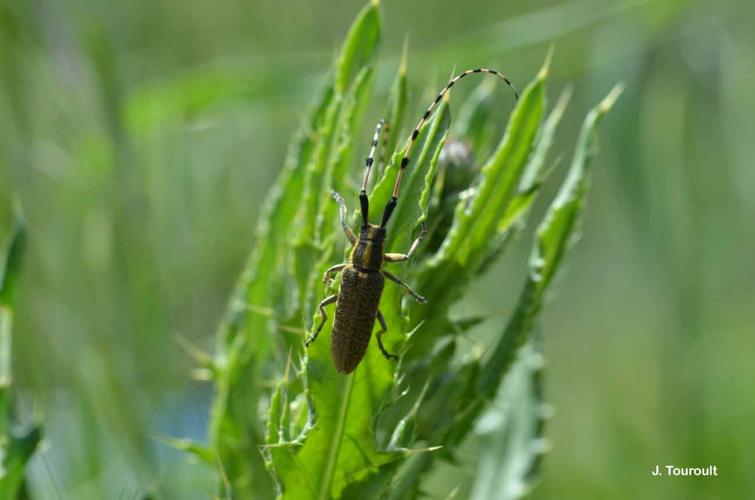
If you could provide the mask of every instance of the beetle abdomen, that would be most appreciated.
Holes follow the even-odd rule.
[[[353,266],[343,269],[340,288],[336,305],[331,346],[332,357],[336,368],[339,372],[350,373],[355,369],[363,357],[369,342],[378,310],[379,303],[384,284],[384,276],[378,272],[361,272]]]

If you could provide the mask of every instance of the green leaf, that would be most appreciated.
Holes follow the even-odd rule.
[[[311,209],[316,215],[316,225],[314,239],[318,244],[312,246],[311,242],[297,243],[294,249],[299,260],[296,265],[300,268],[299,274],[303,279],[302,286],[304,292],[301,299],[304,304],[312,304],[319,285],[323,267],[330,261],[335,245],[334,238],[330,237],[334,227],[340,227],[337,223],[337,204],[331,201],[331,192],[335,190],[341,192],[347,187],[348,172],[353,168],[354,133],[362,111],[367,101],[372,80],[372,70],[364,67],[355,80],[354,85],[344,98],[333,133],[333,140],[331,155],[322,174],[322,181],[320,185],[319,200]],[[303,310],[303,317],[310,317],[315,308],[310,307]]]
[[[549,173],[545,168],[547,157],[551,147],[556,129],[562,117],[571,95],[570,91],[565,91],[559,98],[555,107],[543,124],[538,134],[536,146],[525,168],[522,172],[517,189],[509,201],[497,225],[492,244],[488,245],[487,254],[483,255],[480,265],[476,269],[477,274],[482,273],[490,263],[501,253],[502,249],[522,223],[528,213]]]
[[[450,113],[447,103],[442,103],[428,124],[420,131],[415,148],[419,152],[407,167],[402,182],[397,205],[388,227],[388,247],[385,251],[407,251],[412,239],[412,230],[426,218],[427,205],[429,194],[432,184],[430,180],[434,177],[437,166],[437,159],[444,144],[450,123]],[[376,223],[392,194],[402,155],[395,155],[385,171],[383,176],[374,188],[370,201],[370,212]]]
[[[496,82],[490,78],[482,81],[465,102],[460,111],[460,119],[455,129],[459,136],[470,138],[472,151],[479,153],[485,151],[484,146],[488,144],[493,126],[491,117],[494,110],[493,103],[493,95],[496,88]]]
[[[509,366],[501,363],[498,359],[492,358],[481,367],[475,358],[461,365],[441,365],[440,369],[429,369],[425,364],[419,377],[414,371],[406,375],[405,380],[410,392],[425,380],[422,376],[435,381],[432,392],[426,396],[421,412],[421,419],[418,425],[417,438],[430,445],[443,444],[445,449],[452,450],[454,446],[462,441],[498,387]],[[543,167],[555,128],[562,114],[568,97],[565,93],[538,133],[537,144],[520,176],[518,188],[504,211],[497,229],[499,235],[505,235],[511,227],[512,211],[522,215],[532,202],[532,196],[542,183],[545,172]],[[418,482],[413,486],[418,489],[423,472],[432,466],[432,456],[428,456],[414,464],[412,477]],[[519,325],[516,313],[510,324]],[[594,127],[593,121],[588,116],[588,122]],[[425,467],[421,471],[418,467],[420,463]],[[429,321],[422,324],[423,329]]]
[[[545,88],[547,69],[547,62],[536,78],[524,91],[512,114],[505,134],[495,151],[482,168],[480,181],[470,195],[457,204],[451,228],[439,251],[424,266],[418,279],[419,290],[433,298],[416,321],[428,318],[423,327],[425,334],[419,337],[408,354],[413,359],[420,359],[428,353],[435,336],[449,333],[448,328],[447,312],[450,306],[462,293],[472,278],[486,261],[496,243],[495,237],[500,223],[524,173],[534,147],[545,105]]]
[[[341,53],[337,68],[335,83],[336,92],[344,92],[352,83],[353,78],[360,72],[362,68],[370,64],[375,54],[379,42],[381,26],[378,0],[372,0],[359,14],[346,37]]]
[[[13,314],[12,301],[21,265],[26,236],[26,229],[25,222],[20,215],[16,215],[13,225],[2,252],[0,264],[0,389],[1,393],[0,398],[0,432],[7,432],[6,419],[2,417],[11,410],[8,406],[9,394],[12,378],[11,354],[12,344],[12,330]]]
[[[189,439],[181,438],[162,437],[160,440],[169,446],[177,450],[183,451],[200,460],[210,465],[216,465],[216,457],[211,449],[204,446]]]
[[[456,217],[446,243],[435,262],[442,262],[452,259],[464,266],[474,265],[485,247],[484,243],[495,231],[512,195],[516,190],[527,165],[534,146],[545,104],[545,85],[548,66],[544,66],[536,79],[525,90],[513,114],[508,128],[499,146],[492,156],[482,167],[482,180],[470,205],[462,204],[457,206]]]
[[[474,500],[482,500],[490,498],[512,499],[524,496],[531,488],[531,481],[547,447],[543,435],[545,423],[549,412],[542,398],[542,356],[530,342],[521,349],[518,359],[509,372],[494,402],[481,416],[475,427],[475,433],[482,444],[477,473],[470,498]]]
[[[622,91],[616,86],[601,103],[590,111],[585,120],[570,169],[555,199],[550,206],[537,230],[536,238],[530,258],[528,274],[517,308],[489,358],[485,363],[478,388],[485,397],[493,397],[502,378],[515,358],[518,348],[526,341],[532,329],[535,319],[541,308],[544,295],[558,267],[569,244],[573,239],[577,229],[577,223],[582,210],[589,180],[590,169],[597,150],[597,126]]]
[[[390,159],[391,152],[396,149],[405,119],[408,97],[408,79],[407,75],[408,53],[408,45],[405,42],[399,66],[398,71],[392,85],[389,96],[387,110],[385,115],[389,130],[387,143],[385,145],[385,149],[382,153],[386,159],[386,164]]]
[[[401,396],[385,409],[381,417],[381,428],[399,427],[407,423],[406,416],[416,412],[418,417],[411,417],[412,437],[403,431],[403,440],[414,439],[414,443],[401,443],[408,447],[420,448],[443,443],[446,436],[452,431],[460,413],[468,412],[471,416],[474,408],[468,405],[474,398],[474,384],[478,371],[476,364],[469,364],[459,372],[449,373],[449,365],[454,349],[454,343],[447,344],[446,356],[433,351],[434,337],[445,328],[453,328],[447,319],[447,309],[434,302],[442,297],[448,290],[430,289],[430,304],[411,307],[411,324],[420,324],[418,333],[409,340],[408,354],[403,359],[408,362],[403,377]],[[518,107],[520,115],[518,124],[516,114],[512,117],[509,130],[498,149],[513,147],[504,145],[511,140],[511,130],[515,131],[514,137],[520,136],[522,114],[534,123],[529,141],[533,143],[538,130],[544,97],[544,71],[541,80],[527,88]],[[417,493],[421,477],[432,464],[437,454],[423,453],[411,458],[396,471],[397,479],[390,487],[390,498],[410,498]],[[392,184],[381,183],[376,188],[373,198],[387,200]],[[457,275],[450,278],[459,293],[470,279]],[[427,189],[419,196],[426,206],[429,196],[429,187],[433,185],[432,178],[425,178]],[[496,171],[487,166],[487,176],[481,184],[496,182]],[[518,168],[517,180],[523,173],[529,157],[529,146]],[[419,409],[413,410],[423,398],[429,382],[433,381],[433,388]],[[504,162],[499,152],[495,167],[504,168]],[[432,261],[420,271],[428,273],[433,267]],[[399,159],[398,155],[386,174],[396,167]],[[426,288],[419,286],[419,291],[426,294]],[[384,295],[392,293],[386,288]],[[544,140],[543,147],[550,146]],[[493,225],[491,233],[497,228]],[[558,121],[559,114],[553,121]],[[399,309],[399,314],[406,314]],[[400,201],[397,210],[402,206]]]
[[[556,198],[549,209],[537,231],[538,246],[533,250],[530,271],[533,280],[538,278],[539,287],[544,290],[550,283],[563,257],[564,253],[577,231],[577,225],[585,200],[590,178],[590,172],[598,147],[598,125],[622,92],[622,87],[617,86],[587,115],[578,141],[575,155],[568,174]]]
[[[380,18],[377,2],[371,2],[360,13],[348,34],[337,62],[334,85],[335,97],[318,132],[320,137],[312,159],[306,167],[305,185],[296,221],[293,238],[294,244],[292,263],[293,274],[299,287],[298,303],[309,305],[301,312],[304,318],[311,316],[313,270],[331,248],[327,248],[323,231],[323,224],[327,224],[335,210],[329,203],[322,203],[330,198],[329,192],[343,182],[344,175],[338,175],[349,156],[355,120],[366,99],[371,76],[366,67],[371,65],[379,42]]]
[[[220,328],[217,364],[216,393],[211,416],[211,440],[232,486],[237,491],[272,489],[269,477],[257,449],[262,442],[261,422],[257,415],[258,403],[265,390],[257,384],[265,372],[265,363],[273,350],[269,333],[274,327],[270,318],[254,312],[255,308],[259,309],[272,308],[276,297],[284,293],[285,260],[287,243],[276,228],[291,226],[298,209],[298,199],[303,189],[302,171],[312,155],[316,142],[314,131],[320,127],[333,96],[332,87],[326,87],[319,100],[302,126],[291,148],[282,173],[263,207],[257,230],[257,245],[234,292],[224,321]]]
[[[24,494],[25,486],[25,477],[26,466],[42,440],[42,431],[41,426],[34,426],[24,432],[14,430],[6,435],[2,450],[2,466],[0,470],[0,498],[9,499],[20,499],[27,498]]]
[[[401,457],[401,452],[379,450],[373,428],[375,419],[392,384],[394,368],[377,349],[370,349],[354,374],[346,377],[336,372],[331,359],[329,343],[333,323],[327,322],[317,341],[309,347],[305,374],[309,397],[313,410],[314,425],[300,443],[280,444],[269,448],[276,474],[284,486],[282,498],[338,498],[347,486],[364,480],[381,466]],[[426,198],[421,195],[428,190],[439,153],[449,125],[448,109],[444,106],[430,125],[425,129],[418,143],[420,152],[414,169],[407,173],[404,186],[410,200],[414,199],[420,202],[399,205],[394,213],[392,228],[396,228],[398,245],[405,244],[408,249],[408,228],[416,226],[426,209]],[[404,322],[400,306],[400,290],[385,289],[381,307],[394,343],[402,338]],[[376,188],[371,201],[389,198],[395,171],[395,165],[388,169]],[[319,316],[315,316],[313,323],[319,322]]]
[[[275,310],[277,304],[287,303],[289,297],[290,235],[278,231],[282,227],[290,227],[295,219],[304,187],[303,172],[313,156],[319,142],[318,134],[334,101],[333,83],[327,85],[302,125],[291,147],[281,174],[262,208],[257,231],[257,244],[234,291],[218,336],[216,392],[211,417],[211,441],[233,489],[241,495],[245,491],[272,492],[272,484],[257,447],[264,442],[261,421],[258,416],[259,401],[266,391],[259,383],[268,372],[274,346],[272,334],[277,331],[275,318],[255,312],[261,310]]]
[[[16,411],[13,399],[11,355],[13,311],[12,304],[15,288],[20,270],[26,234],[25,221],[17,214],[15,220],[3,252],[0,256],[0,320],[0,498],[8,499],[23,498],[26,466],[42,439],[42,426],[36,425],[24,430],[15,420]]]
[[[0,305],[4,306],[8,306],[12,303],[17,279],[20,268],[26,237],[25,222],[20,216],[16,216],[11,232],[7,240],[2,256],[3,260],[0,269]]]
[[[480,413],[490,406],[508,366],[494,366],[499,344],[513,339],[505,331],[488,357],[457,342],[456,337],[487,318],[460,321],[448,317],[448,310],[522,226],[550,170],[549,150],[569,96],[565,93],[546,117],[547,62],[514,108],[504,135],[478,175],[474,167],[455,189],[454,197],[443,198],[443,179],[438,177],[439,160],[449,135],[451,116],[447,98],[419,134],[414,155],[404,177],[398,204],[389,225],[385,251],[406,252],[423,221],[433,225],[441,198],[448,202],[444,228],[430,234],[438,240],[431,246],[421,245],[415,260],[390,266],[430,300],[428,304],[414,304],[399,287],[387,282],[379,307],[389,326],[384,339],[387,349],[402,355],[398,365],[386,360],[373,341],[353,375],[338,374],[331,360],[332,307],[316,342],[303,349],[303,332],[321,321],[317,302],[337,289],[332,285],[320,286],[323,270],[339,261],[346,244],[338,219],[338,206],[330,198],[331,189],[342,193],[357,220],[358,208],[354,179],[362,176],[359,141],[375,123],[363,124],[361,117],[369,98],[380,28],[377,2],[371,2],[360,14],[348,34],[324,93],[307,119],[261,217],[257,245],[221,330],[221,347],[214,370],[218,391],[214,406],[212,444],[230,484],[220,494],[237,497],[271,497],[273,484],[279,498],[316,499],[368,497],[413,498],[420,494],[422,478],[440,456],[453,462],[457,445],[468,435]],[[391,194],[403,151],[399,134],[407,105],[407,77],[405,53],[384,114],[392,129],[384,171],[375,168],[375,185],[370,191],[370,219],[376,223]],[[466,102],[460,140],[485,148],[488,133],[498,127],[488,87],[482,87]],[[534,315],[531,308],[537,285],[534,280],[508,327],[517,331],[517,342],[528,337]],[[538,232],[539,257],[545,264],[537,272],[546,277],[561,258],[547,243],[553,238],[551,229]],[[522,447],[514,446],[488,460],[500,468],[528,458]],[[524,403],[533,394],[516,390],[516,398]],[[265,469],[275,481],[261,477]]]
[[[211,427],[212,443],[230,483],[230,490],[220,493],[243,497],[252,495],[266,497],[273,493],[267,469],[272,465],[270,453],[264,461],[259,449],[274,430],[284,438],[289,435],[285,427],[298,426],[301,422],[290,423],[286,401],[279,400],[276,422],[265,429],[258,414],[261,402],[266,402],[268,390],[266,382],[283,366],[275,360],[285,348],[301,352],[303,334],[285,341],[278,332],[279,326],[302,327],[301,315],[306,311],[304,297],[311,296],[314,285],[312,275],[317,263],[328,256],[333,249],[328,237],[321,234],[330,222],[327,191],[336,177],[340,183],[351,156],[354,124],[366,102],[371,76],[370,64],[376,48],[380,27],[377,5],[373,3],[362,11],[348,35],[332,77],[299,133],[291,149],[282,173],[263,208],[257,233],[257,245],[236,290],[221,329],[216,374],[217,395],[214,402]],[[297,387],[293,385],[291,399],[296,400]]]

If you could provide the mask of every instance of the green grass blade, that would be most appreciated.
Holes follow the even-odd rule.
[[[26,238],[25,222],[18,215],[15,220],[2,255],[3,260],[0,269],[0,305],[9,306],[12,304],[16,283],[20,269],[22,256]]]
[[[17,215],[4,247],[0,263],[0,389],[2,397],[0,399],[0,420],[1,430],[4,435],[8,430],[4,416],[9,412],[9,391],[12,378],[11,353],[13,312],[12,301],[18,276],[20,270],[26,237],[25,221]]]
[[[24,497],[26,466],[37,448],[42,438],[42,427],[37,425],[22,429],[15,420],[15,410],[13,398],[11,355],[13,314],[12,303],[15,289],[21,265],[26,233],[24,220],[17,215],[1,257],[0,268],[0,463],[0,498],[14,499]]]

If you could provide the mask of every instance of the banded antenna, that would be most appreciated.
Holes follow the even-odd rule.
[[[415,144],[420,131],[427,122],[432,113],[440,102],[445,94],[452,88],[455,83],[468,75],[476,73],[483,73],[493,75],[503,80],[512,90],[516,101],[520,96],[515,87],[506,76],[496,70],[484,68],[478,68],[465,71],[452,78],[440,92],[435,99],[429,106],[413,131],[407,142],[406,150],[400,164],[399,172],[398,172],[392,195],[385,208],[382,219],[381,227],[385,228],[394,210],[396,205],[403,173],[409,163],[411,152]],[[370,162],[365,178],[365,183],[360,198],[360,202],[363,194],[366,201],[366,181],[372,161]],[[379,132],[380,125],[379,123],[373,142],[373,153]],[[366,215],[363,209],[363,215],[366,225]]]

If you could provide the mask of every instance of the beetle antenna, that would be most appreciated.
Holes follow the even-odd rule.
[[[365,171],[362,184],[362,188],[359,197],[362,217],[363,227],[368,225],[369,206],[367,192],[368,183],[374,161],[376,151],[380,137],[381,131],[385,124],[385,120],[381,118],[376,126],[372,140],[369,155],[365,161]]]
[[[496,70],[484,68],[477,68],[465,71],[452,78],[429,106],[413,131],[407,143],[404,155],[401,161],[392,195],[385,208],[381,224],[384,229],[396,206],[399,191],[403,173],[408,164],[410,159],[410,155],[420,131],[427,122],[430,116],[445,95],[457,81],[473,73],[484,73],[493,75],[503,80],[512,90],[516,101],[519,98],[518,91],[506,76]]]

